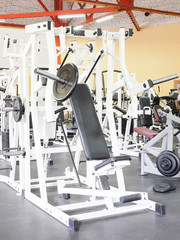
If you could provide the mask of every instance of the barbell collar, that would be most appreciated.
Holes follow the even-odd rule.
[[[5,112],[9,112],[14,111],[14,108],[12,107],[6,107],[1,109],[3,110],[1,111]]]

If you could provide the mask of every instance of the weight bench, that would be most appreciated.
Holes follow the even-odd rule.
[[[149,209],[157,212],[162,215],[165,214],[165,209],[163,205],[148,200],[147,192],[134,192],[126,191],[125,188],[123,173],[122,168],[130,164],[130,156],[123,156],[111,157],[109,153],[103,133],[96,112],[89,88],[86,84],[77,84],[76,88],[71,96],[70,100],[76,121],[84,152],[87,160],[86,162],[87,176],[86,174],[87,181],[85,181],[83,186],[77,187],[77,184],[73,185],[68,185],[68,181],[62,180],[58,180],[58,194],[72,194],[85,196],[89,196],[89,201],[81,202],[74,204],[68,204],[59,208],[64,211],[66,210],[70,211],[83,209],[83,213],[70,216],[69,225],[72,230],[77,231],[78,229],[79,221],[110,216],[124,213],[133,212],[138,210]],[[110,186],[107,175],[116,173],[118,187],[114,187]],[[123,206],[120,204],[131,202],[133,206]],[[96,207],[94,211],[89,211],[90,206],[92,208]],[[120,206],[113,205],[118,202]],[[87,212],[84,211],[87,207]],[[82,179],[83,175],[79,177]]]

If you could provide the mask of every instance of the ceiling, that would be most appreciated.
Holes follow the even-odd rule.
[[[14,0],[7,0],[5,1],[1,1],[0,18],[10,17],[10,19],[5,19],[5,23],[0,25],[15,24],[20,26],[23,25],[45,21],[52,20],[57,22],[57,18],[53,16],[38,17],[34,17],[26,15],[23,16],[19,14],[17,19],[12,17],[16,17],[8,14],[43,12],[53,15],[54,11],[61,10],[77,10],[82,12],[89,8],[93,11],[97,10],[98,11],[105,10],[105,12],[95,13],[93,14],[87,13],[89,24],[86,18],[82,19],[74,19],[69,22],[65,21],[64,24],[68,24],[74,26],[79,25],[83,23],[85,29],[94,29],[98,28],[107,29],[117,29],[121,27],[126,27],[130,28],[135,27],[139,31],[143,27],[175,23],[180,23],[180,0],[88,0],[65,0],[67,1],[59,0]],[[114,18],[108,21],[100,23],[97,23],[93,20],[108,14],[113,14]],[[106,12],[109,8],[113,8],[112,12]],[[149,16],[145,16],[145,12],[149,12],[151,14]],[[175,11],[177,16],[172,16]],[[90,4],[84,4],[88,2]],[[95,4],[99,4],[96,7]],[[160,10],[159,12],[155,10]]]

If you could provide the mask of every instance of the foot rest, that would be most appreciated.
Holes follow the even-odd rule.
[[[120,197],[120,203],[125,203],[135,201],[141,200],[142,198],[141,194],[133,194],[129,195]]]
[[[95,166],[95,171],[96,171],[101,168],[109,164],[113,165],[114,162],[123,161],[127,160],[130,161],[131,159],[131,157],[129,156],[118,156],[116,157],[112,157]]]
[[[143,127],[136,127],[138,128],[134,128],[134,132],[135,132],[139,134],[150,138],[154,138],[158,133],[156,131]]]

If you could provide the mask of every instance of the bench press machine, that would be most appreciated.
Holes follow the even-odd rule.
[[[164,205],[148,200],[148,196],[146,192],[136,192],[126,191],[122,169],[126,166],[130,165],[130,156],[110,156],[101,127],[100,123],[98,119],[90,91],[86,84],[68,84],[68,81],[59,76],[59,80],[55,83],[58,90],[58,85],[66,84],[70,90],[68,96],[70,100],[77,124],[78,130],[87,162],[86,169],[87,172],[86,177],[79,176],[79,180],[72,184],[72,179],[61,179],[57,181],[58,193],[69,197],[72,194],[85,196],[89,196],[88,201],[65,205],[57,207],[59,210],[67,212],[77,210],[81,213],[69,216],[69,227],[76,232],[79,228],[79,223],[80,221],[116,215],[145,209],[149,209],[155,211],[161,215],[165,215],[165,209]],[[108,179],[108,175],[111,175],[116,174],[118,187],[117,188],[110,186]],[[51,74],[36,70],[37,74],[43,75],[57,81],[57,76],[53,77]],[[96,210],[89,212],[90,207],[92,211],[94,207],[99,207]],[[67,65],[63,66],[61,70],[62,74]],[[126,203],[131,203],[133,205],[121,206]],[[60,90],[55,92],[61,95]],[[115,207],[115,203],[120,205]]]
[[[122,157],[110,157],[96,113],[88,87],[85,84],[75,85],[77,78],[72,77],[68,74],[61,74],[62,72],[67,73],[70,69],[65,65],[61,70],[59,75],[54,77],[54,83],[48,80],[46,86],[42,85],[41,77],[37,82],[37,77],[34,72],[37,66],[36,58],[38,51],[37,38],[33,32],[23,52],[23,61],[19,68],[20,75],[18,81],[20,94],[25,110],[21,120],[17,124],[17,136],[14,141],[19,142],[22,149],[26,152],[18,157],[10,156],[12,160],[13,177],[0,176],[0,181],[6,183],[35,205],[67,226],[76,232],[79,228],[79,222],[85,220],[109,216],[147,209],[155,211],[161,215],[165,215],[165,206],[149,200],[146,192],[134,192],[126,191],[122,169],[130,164],[130,156]],[[59,94],[56,99],[63,99],[61,94],[64,88],[68,87],[69,93],[65,96],[66,100],[70,98],[78,124],[79,133],[83,144],[85,154],[87,158],[87,176],[79,176],[81,183],[77,186],[78,182],[74,172],[66,168],[65,175],[52,177],[47,175],[47,170],[45,165],[46,161],[45,155],[51,153],[60,153],[64,151],[64,147],[50,148],[41,145],[40,131],[42,127],[39,123],[38,115],[40,111],[48,110],[48,115],[45,116],[48,120],[44,133],[47,134],[50,120],[54,120],[52,112],[54,113],[57,108],[52,106],[55,105],[51,98],[51,91],[48,90],[54,87],[55,93]],[[75,204],[69,204],[63,205],[64,201],[59,206],[55,206],[49,203],[48,199],[47,188],[53,186],[58,186],[58,190],[59,194],[76,194],[90,197],[84,202],[79,201]],[[48,25],[41,24],[43,31],[47,38],[48,47],[55,43],[54,38],[54,33],[49,31]],[[56,73],[56,51],[49,50],[49,56],[50,62],[49,73]],[[29,114],[31,110],[35,144],[31,149],[29,135]],[[46,90],[45,99],[45,105],[37,107],[38,98],[37,94],[42,90]],[[108,179],[109,174],[116,174],[118,188],[110,186]],[[33,178],[31,172],[31,166],[32,162],[37,168],[37,177]],[[29,97],[28,79],[29,67],[31,71],[31,96]],[[19,169],[20,176],[19,181],[15,181],[15,168]],[[81,214],[70,214],[69,211],[78,210]],[[39,196],[37,195],[34,189],[38,189]],[[15,164],[19,159],[19,167]],[[80,151],[77,147],[75,151]],[[89,212],[90,207],[93,212]],[[39,32],[39,25],[37,27]],[[31,104],[29,106],[29,99]],[[96,141],[98,139],[98,146]],[[86,209],[86,213],[82,214],[85,211]]]

